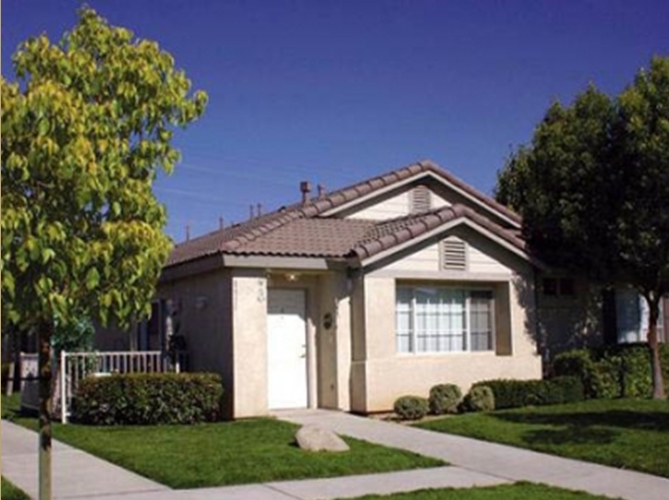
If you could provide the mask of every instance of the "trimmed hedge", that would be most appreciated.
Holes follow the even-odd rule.
[[[486,380],[475,383],[472,387],[485,386],[490,387],[494,395],[496,409],[512,408],[567,403],[585,400],[584,387],[579,377],[570,377],[564,376],[546,380],[522,380],[506,379]]]
[[[494,393],[490,387],[483,385],[478,385],[472,387],[463,400],[461,407],[465,411],[476,412],[483,411],[481,412],[493,411],[496,407]]]
[[[402,396],[397,399],[394,404],[394,411],[401,420],[418,420],[424,417],[428,412],[428,400],[422,397],[409,395],[407,396]]]
[[[647,344],[623,344],[590,349],[578,349],[559,354],[555,359],[552,366],[555,375],[566,375],[578,377],[584,385],[587,397],[607,399],[622,397],[635,398],[644,398],[652,396],[652,382],[650,370],[650,351]],[[669,381],[669,344],[660,344],[660,351],[663,376],[665,381]]]
[[[439,415],[449,413],[457,413],[459,404],[462,398],[462,393],[459,387],[454,384],[438,384],[430,389],[429,400],[429,404],[430,412],[435,415]]]
[[[83,424],[100,425],[145,425],[168,424],[190,424],[200,422],[216,421],[220,419],[223,388],[220,376],[216,374],[174,373],[135,374],[112,375],[98,378],[90,377],[81,382],[75,396],[73,412],[73,420]]]

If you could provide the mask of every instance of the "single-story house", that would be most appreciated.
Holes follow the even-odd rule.
[[[553,331],[561,331],[563,340],[571,338],[571,331],[595,331],[601,322],[590,321],[581,295],[596,296],[579,282],[551,274],[538,259],[529,254],[521,235],[521,219],[514,213],[429,161],[422,161],[336,191],[311,194],[309,183],[301,183],[302,199],[296,203],[176,245],[161,275],[153,318],[128,337],[108,331],[99,337],[99,348],[164,348],[167,335],[177,335],[185,341],[191,370],[220,372],[226,388],[230,417],[263,416],[273,409],[303,407],[328,408],[364,413],[390,410],[396,397],[407,394],[425,395],[437,383],[452,382],[467,390],[474,381],[492,378],[541,378],[543,351],[567,341],[548,342]]]

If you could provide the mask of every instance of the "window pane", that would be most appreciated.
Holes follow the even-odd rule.
[[[463,290],[447,289],[440,289],[440,317],[442,321],[442,327],[440,331],[440,346],[442,351],[461,351],[465,349],[465,294]]]
[[[471,350],[475,351],[492,350],[492,310],[490,298],[476,298],[472,296],[470,300],[470,324]]]
[[[408,288],[398,288],[396,296],[396,322],[397,348],[398,352],[412,352],[412,347],[411,343],[412,337],[412,321],[411,306],[412,290]]]
[[[398,352],[439,352],[472,350],[476,351],[492,349],[492,299],[493,295],[491,291],[469,291],[443,287],[398,287],[396,297],[396,332]],[[472,346],[467,346],[467,332],[468,328]],[[469,310],[466,304],[469,298]]]

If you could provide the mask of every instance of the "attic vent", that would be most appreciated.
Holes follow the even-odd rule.
[[[465,271],[467,268],[466,247],[466,243],[459,239],[450,238],[442,241],[442,267],[446,270],[452,270]]]
[[[430,191],[428,187],[424,185],[419,185],[414,187],[411,193],[411,212],[414,213],[424,212],[430,210],[431,206],[431,195]]]

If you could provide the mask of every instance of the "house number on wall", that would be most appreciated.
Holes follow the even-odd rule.
[[[266,292],[265,281],[260,279],[259,278],[258,282],[257,301],[260,303],[264,303],[266,300]]]

